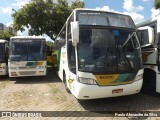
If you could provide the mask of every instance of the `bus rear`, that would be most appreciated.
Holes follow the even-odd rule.
[[[8,62],[9,68],[9,77],[15,77],[32,76],[45,76],[47,72],[47,67],[46,69],[47,64],[46,59],[45,40],[45,38],[37,36],[16,36],[10,38],[10,53]]]

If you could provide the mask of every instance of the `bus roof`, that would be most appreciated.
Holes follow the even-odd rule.
[[[9,39],[46,39],[44,37],[40,36],[14,36]]]
[[[0,43],[7,43],[9,41],[2,39],[0,39]]]
[[[94,9],[84,8],[77,8],[75,9],[74,9],[72,13],[79,10],[91,11],[100,12],[105,12],[109,13],[118,14],[122,15],[129,16],[129,15],[118,12],[114,12],[103,10]]]
[[[74,9],[67,19],[65,23],[59,33],[62,31],[65,26],[65,25],[67,22],[71,17],[75,12],[76,14],[76,11],[87,11],[85,12],[89,11],[87,12],[93,12],[91,11],[96,12],[108,13],[120,15],[124,16],[129,17],[132,19],[133,23],[134,23],[134,22],[131,16],[129,15],[117,12],[106,11],[102,10],[93,9],[83,8],[78,8]],[[135,23],[134,26],[136,29]],[[59,35],[60,34],[56,35],[59,36]],[[57,38],[56,36],[55,40]]]
[[[138,27],[141,27],[149,25],[156,22],[158,20],[154,19],[151,19],[144,21],[135,25]]]

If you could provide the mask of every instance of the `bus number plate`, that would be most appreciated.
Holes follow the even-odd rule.
[[[121,93],[123,92],[123,89],[114,89],[113,91],[112,89],[112,94]]]

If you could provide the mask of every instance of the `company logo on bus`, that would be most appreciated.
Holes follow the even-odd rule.
[[[95,75],[97,82],[99,85],[107,85],[111,84],[116,81],[119,76],[119,74],[109,74],[107,75]]]
[[[114,79],[114,76],[112,75],[107,75],[105,76],[99,76],[101,80],[102,79]]]

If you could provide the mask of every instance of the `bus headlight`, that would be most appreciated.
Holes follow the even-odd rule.
[[[139,80],[143,78],[143,74],[139,74],[141,75],[136,76],[134,80]]]
[[[96,85],[97,84],[95,80],[90,78],[85,78],[79,77],[79,82],[82,83],[87,84]]]

